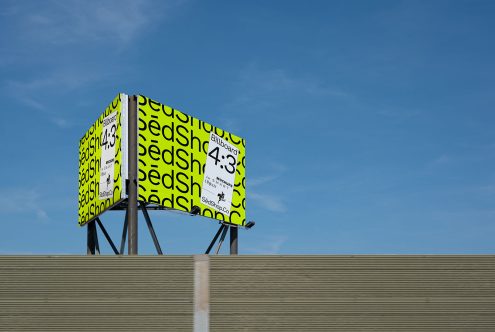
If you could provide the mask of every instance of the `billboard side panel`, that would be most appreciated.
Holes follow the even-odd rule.
[[[123,156],[127,148],[122,139],[122,128],[127,126],[122,122],[127,120],[122,117],[124,108],[122,100],[126,98],[124,94],[119,94],[92,125],[79,142],[79,177],[78,222],[81,227],[122,200],[124,188],[122,184],[125,182],[122,172],[126,161]]]
[[[138,141],[138,194],[139,200],[166,208],[190,212],[194,205],[200,207],[202,216],[237,225],[244,226],[246,218],[245,213],[246,202],[245,197],[245,140],[235,135],[144,96],[138,96],[138,130],[139,134]],[[216,188],[221,190],[211,194],[215,201],[206,199],[205,190],[205,173],[209,176],[206,180],[211,180],[209,188]],[[209,149],[212,142],[217,145],[214,149]],[[221,178],[222,174],[226,175],[227,182]],[[222,201],[230,203],[222,206]]]

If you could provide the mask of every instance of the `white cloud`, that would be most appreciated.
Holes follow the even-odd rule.
[[[40,3],[24,12],[29,13],[22,17],[22,27],[26,37],[39,41],[47,42],[54,45],[77,43],[87,43],[102,42],[114,44],[127,44],[136,38],[145,27],[154,22],[166,13],[169,8],[178,2],[174,1],[162,2],[155,2],[147,0],[108,0],[91,2],[75,0],[66,0],[64,1],[53,1]]]
[[[11,93],[12,96],[16,97],[19,102],[29,107],[30,108],[40,111],[44,111],[47,109],[45,105],[39,101],[35,100],[32,96],[28,95],[24,95],[23,97],[18,96],[16,93]]]
[[[51,119],[52,122],[60,128],[68,128],[72,126],[72,124],[69,120],[58,117],[55,117]]]
[[[476,192],[478,192],[484,194],[494,195],[495,193],[495,184],[485,184],[487,185],[476,186],[473,191]]]
[[[92,70],[79,69],[73,68],[58,68],[48,75],[41,78],[35,78],[20,80],[6,80],[4,83],[6,89],[14,96],[27,105],[40,110],[45,109],[45,107],[35,99],[56,90],[57,92],[74,90],[98,80],[100,76]]]
[[[385,117],[406,121],[412,118],[419,116],[422,112],[418,109],[411,109],[403,107],[397,106],[396,107],[382,108],[381,108],[377,111],[377,115],[378,114]]]
[[[282,198],[277,195],[265,194],[258,193],[256,192],[250,191],[247,198],[255,202],[263,208],[269,211],[283,213],[287,211],[287,208]]]
[[[317,106],[322,98],[329,103],[333,100],[344,100],[348,102],[354,100],[354,96],[336,86],[331,82],[327,82],[310,75],[300,76],[282,68],[261,69],[257,64],[252,63],[240,70],[238,79],[233,85],[232,97],[222,108],[227,118],[232,118],[240,115],[252,118],[263,115],[264,118],[272,117],[286,121],[292,119],[289,110],[296,104],[300,105],[303,100],[306,107],[305,112],[327,112],[326,108],[317,107],[312,109],[309,105],[315,102]],[[239,127],[246,124],[240,122]],[[291,120],[297,122],[300,118]]]
[[[262,238],[259,244],[255,244],[252,248],[247,249],[247,254],[261,254],[272,255],[279,254],[282,247],[288,240],[288,236],[271,236]]]
[[[0,188],[0,213],[15,214],[23,214],[25,213],[33,215],[39,220],[45,220],[50,219],[41,202],[41,196],[38,190],[33,188],[28,189],[24,188]]]
[[[452,156],[450,156],[446,154],[442,154],[430,162],[430,166],[436,166],[443,165],[451,163],[453,159]]]
[[[5,31],[7,38],[0,46],[5,48],[5,53],[0,62],[0,66],[16,66],[22,74],[23,68],[29,68],[28,73],[4,78],[2,84],[8,94],[33,110],[44,112],[55,125],[64,128],[70,125],[71,121],[67,118],[67,114],[57,114],[51,113],[49,102],[53,97],[92,85],[118,80],[128,68],[123,65],[106,59],[120,56],[121,52],[128,49],[149,28],[159,23],[165,17],[169,17],[174,9],[184,2],[179,0],[160,1],[144,0],[111,0],[93,1],[63,0],[65,1],[25,2],[14,2],[2,10],[2,16],[10,20],[11,31]],[[95,49],[94,55],[88,55],[91,49]]]
[[[71,126],[71,121],[66,118],[67,114],[63,114],[60,112],[67,112],[68,109],[50,108],[49,104],[53,97],[54,93],[57,94],[71,92],[93,82],[99,81],[99,74],[92,70],[63,68],[56,70],[49,75],[42,78],[35,78],[19,80],[5,80],[3,86],[10,96],[16,99],[18,103],[22,104],[33,110],[40,112],[46,115],[48,120],[60,128],[67,128]]]
[[[270,194],[262,193],[260,188],[269,183],[281,177],[286,170],[287,169],[285,165],[277,163],[267,163],[268,167],[272,170],[271,174],[254,177],[248,180],[247,184],[249,189],[248,194],[248,198],[263,208],[269,211],[276,212],[286,212],[287,208],[281,195],[282,194]],[[250,189],[259,187],[255,192]]]
[[[249,179],[249,183],[248,183],[251,188],[254,187],[259,186],[272,181],[278,177],[277,175],[267,175],[269,176],[254,177],[256,178]]]
[[[338,88],[327,85],[317,79],[310,77],[298,77],[291,75],[284,69],[277,68],[266,70],[261,70],[256,64],[250,64],[240,72],[240,84],[242,85],[249,86],[256,89],[250,91],[257,93],[271,93],[283,91],[284,92],[294,92],[312,95],[322,95],[344,97],[349,97],[348,93]]]

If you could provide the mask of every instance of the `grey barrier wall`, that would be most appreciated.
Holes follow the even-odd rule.
[[[495,256],[206,256],[195,256],[94,256],[90,257],[62,256],[55,257],[33,256],[0,256],[0,331],[209,331],[256,331],[475,331],[495,332]]]
[[[62,256],[54,257],[32,256],[0,256],[0,331],[169,331],[193,331],[193,258],[189,256],[180,257],[134,256]]]
[[[210,262],[210,325],[212,331],[435,331],[495,331],[495,256],[242,256],[238,257],[211,257]]]

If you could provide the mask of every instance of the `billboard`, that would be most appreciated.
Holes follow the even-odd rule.
[[[125,180],[127,176],[127,124],[128,98],[127,94],[119,93],[112,102],[92,125],[79,141],[79,181],[78,204],[78,222],[81,227],[91,221],[105,211],[118,203],[126,197],[125,190]]]
[[[162,207],[188,212],[196,205],[200,208],[202,216],[237,225],[244,226],[246,221],[245,210],[246,206],[245,191],[246,182],[245,177],[245,140],[233,134],[144,96],[138,96],[138,200]]]

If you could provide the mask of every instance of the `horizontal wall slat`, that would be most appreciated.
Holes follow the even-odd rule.
[[[193,261],[191,256],[140,256],[136,257],[122,256],[0,256],[0,331],[188,331],[192,330],[193,313],[192,309],[193,293]]]
[[[210,331],[455,331],[495,331],[495,256],[459,256],[210,256]],[[92,256],[0,256],[0,331],[193,331],[193,258],[189,256]]]
[[[211,298],[210,309],[211,331],[487,331],[495,331],[495,256],[243,256],[237,257],[213,256],[210,261]]]

